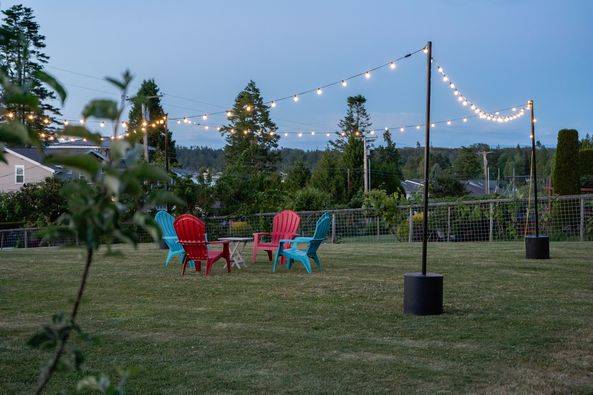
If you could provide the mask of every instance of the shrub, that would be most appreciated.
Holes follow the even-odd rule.
[[[580,193],[580,185],[578,163],[579,159],[579,145],[578,132],[573,129],[563,129],[558,132],[558,140],[554,167],[553,172],[553,184],[554,192],[559,195],[571,195]]]
[[[233,236],[242,236],[249,235],[253,233],[253,229],[249,222],[245,221],[232,221],[230,224],[230,231]]]
[[[417,213],[412,216],[413,228],[413,232],[412,241],[418,241],[422,240],[422,233],[423,213]],[[400,224],[397,228],[396,232],[396,236],[398,241],[409,241],[409,221],[406,217]]]
[[[294,211],[316,211],[323,210],[329,207],[331,203],[331,195],[328,193],[312,187],[308,187],[298,191],[293,195],[290,206]]]

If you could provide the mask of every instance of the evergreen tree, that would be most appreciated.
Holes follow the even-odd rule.
[[[137,93],[131,100],[132,106],[129,112],[128,135],[128,139],[132,141],[142,143],[144,133],[147,132],[148,145],[155,148],[156,153],[152,160],[160,161],[164,161],[165,155],[165,135],[168,139],[169,163],[176,163],[176,155],[175,142],[172,137],[172,133],[169,129],[166,121],[167,115],[161,105],[161,96],[159,88],[154,79],[148,79],[143,81]],[[148,115],[148,119],[143,119],[142,108],[144,106]]]
[[[363,139],[367,134],[372,123],[365,107],[366,98],[361,95],[347,97],[347,112],[345,117],[339,121],[338,125],[341,131],[337,133],[338,137],[335,141],[329,143],[342,154],[342,160],[347,172],[347,197],[352,198],[357,192],[363,188],[363,166],[364,148]]]
[[[399,153],[393,140],[390,131],[386,130],[383,135],[385,146],[379,147],[373,151],[371,166],[371,189],[380,189],[384,190],[389,194],[393,194],[394,192],[403,193],[403,189],[401,183],[403,179]]]
[[[464,179],[471,179],[476,177],[480,175],[482,168],[481,164],[478,157],[473,149],[469,147],[461,147],[458,155],[453,164],[453,171],[456,177]]]
[[[39,78],[36,72],[43,71],[50,58],[44,53],[45,43],[45,36],[40,33],[40,26],[36,21],[31,8],[18,4],[2,12],[4,15],[0,32],[4,36],[0,43],[0,69],[12,84],[23,87],[27,91],[39,99],[39,107],[34,110],[25,104],[6,104],[5,99],[6,92],[2,92],[1,100],[6,108],[8,114],[13,114],[20,121],[39,133],[51,133],[56,129],[50,126],[58,122],[56,116],[62,115],[59,110],[51,104],[56,97],[54,92],[48,89]]]
[[[330,150],[326,150],[312,173],[309,184],[310,186],[319,190],[327,192],[332,196],[332,200],[334,203],[343,204],[348,202],[349,198],[346,193],[346,170],[343,165],[339,152]]]
[[[311,172],[302,160],[297,160],[291,168],[288,173],[286,178],[285,183],[286,188],[290,191],[296,191],[305,188],[307,185],[311,176]]]
[[[553,188],[555,193],[561,195],[567,195],[578,194],[580,191],[580,182],[578,161],[579,159],[579,148],[578,131],[571,129],[563,129],[558,132],[558,140],[554,167],[553,172]]]
[[[250,81],[244,89],[237,96],[229,118],[229,124],[222,127],[221,132],[226,138],[226,145],[224,149],[226,162],[229,166],[234,167],[240,162],[250,173],[259,172],[270,173],[274,172],[281,157],[276,150],[278,145],[279,137],[276,124],[271,120],[268,107],[264,102],[260,92],[254,81]]]

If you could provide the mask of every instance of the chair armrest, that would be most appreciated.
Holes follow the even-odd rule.
[[[205,243],[207,244],[228,244],[231,242],[228,240],[215,240],[217,241],[211,241]]]
[[[269,232],[257,232],[252,234],[255,236],[256,235],[260,236],[261,235],[271,235],[271,233]]]
[[[292,242],[296,244],[297,243],[310,243],[310,242],[315,239],[312,237],[296,237],[292,239]]]
[[[178,239],[178,237],[176,236],[163,236],[162,239],[166,241],[168,240],[169,241],[177,241]]]

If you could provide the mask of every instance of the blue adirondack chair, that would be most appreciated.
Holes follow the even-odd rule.
[[[161,228],[163,239],[169,250],[163,267],[167,267],[170,261],[175,257],[179,257],[179,262],[182,263],[185,256],[185,252],[179,241],[173,225],[175,219],[172,215],[165,211],[161,210],[155,216],[155,220]],[[193,267],[193,260],[190,264],[190,267]]]
[[[273,264],[272,272],[275,272],[280,256],[286,257],[287,261],[288,269],[291,269],[293,260],[299,261],[305,268],[308,273],[311,273],[311,266],[309,258],[312,258],[320,271],[322,271],[321,263],[317,254],[317,250],[326,237],[330,227],[331,221],[331,215],[326,212],[318,219],[313,237],[297,237],[293,239],[288,239],[280,240],[279,245]],[[299,245],[306,245],[307,249],[299,249]],[[284,248],[286,244],[290,244],[290,248],[286,249]]]

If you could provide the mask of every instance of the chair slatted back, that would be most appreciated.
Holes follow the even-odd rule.
[[[291,238],[295,234],[297,233],[300,222],[300,216],[295,212],[291,210],[284,210],[274,216],[273,222],[272,235],[272,244],[278,244],[281,239]]]
[[[198,218],[190,214],[183,214],[176,218],[174,222],[174,228],[177,233],[179,243],[183,246],[186,253],[190,259],[199,260],[208,260],[208,250],[206,244],[206,230],[205,223]]]
[[[325,239],[329,231],[331,223],[331,215],[326,212],[317,220],[315,232],[312,240],[307,251],[308,254],[315,254],[318,248]]]
[[[172,215],[165,211],[162,210],[157,212],[155,216],[155,220],[159,226],[161,230],[163,237],[177,237],[173,224],[175,219]],[[170,240],[165,240],[167,245],[170,249],[175,246],[173,246],[174,242]]]

